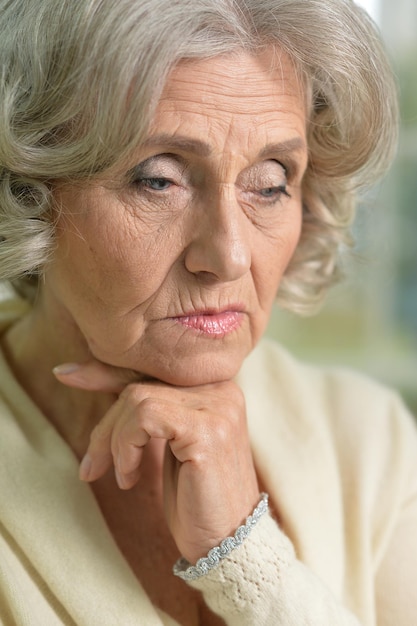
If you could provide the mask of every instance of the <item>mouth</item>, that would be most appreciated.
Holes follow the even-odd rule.
[[[241,325],[245,315],[242,307],[238,306],[233,306],[224,310],[215,310],[195,311],[182,315],[169,318],[185,328],[201,333],[207,336],[218,337],[223,337],[238,329]]]

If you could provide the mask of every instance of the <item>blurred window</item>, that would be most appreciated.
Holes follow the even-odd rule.
[[[268,333],[301,357],[316,362],[347,365],[364,371],[397,388],[417,416],[417,33],[417,0],[360,0],[359,4],[363,5],[377,21],[381,30],[398,79],[401,111],[401,126],[398,156],[390,173],[359,207],[357,221],[355,225],[356,247],[346,258],[346,281],[331,292],[321,313],[311,318],[303,319],[278,310],[274,312]]]

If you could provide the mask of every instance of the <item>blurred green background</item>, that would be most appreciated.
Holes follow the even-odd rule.
[[[398,389],[417,417],[417,0],[359,0],[376,20],[381,30],[398,79],[400,96],[401,124],[399,148],[395,164],[387,177],[365,200],[359,207],[355,231],[356,248],[344,258],[346,280],[330,292],[325,305],[320,313],[310,318],[302,318],[276,309],[267,332],[298,356],[314,363],[349,366],[362,371]]]

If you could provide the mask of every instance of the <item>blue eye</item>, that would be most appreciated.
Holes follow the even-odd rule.
[[[172,185],[171,181],[165,178],[143,178],[139,181],[142,185],[154,191],[164,191],[168,189]]]
[[[282,186],[277,186],[265,188],[260,190],[259,193],[262,197],[269,198],[273,198],[277,196],[286,195],[284,196],[290,197],[285,185],[280,185]]]

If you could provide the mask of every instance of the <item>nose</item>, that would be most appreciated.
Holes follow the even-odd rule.
[[[185,254],[185,265],[187,270],[193,274],[223,282],[227,282],[236,280],[243,276],[251,267],[250,223],[244,211],[237,201],[234,185],[223,185],[218,188],[217,193],[211,192],[206,199],[202,200],[199,208],[196,212],[189,244]]]

